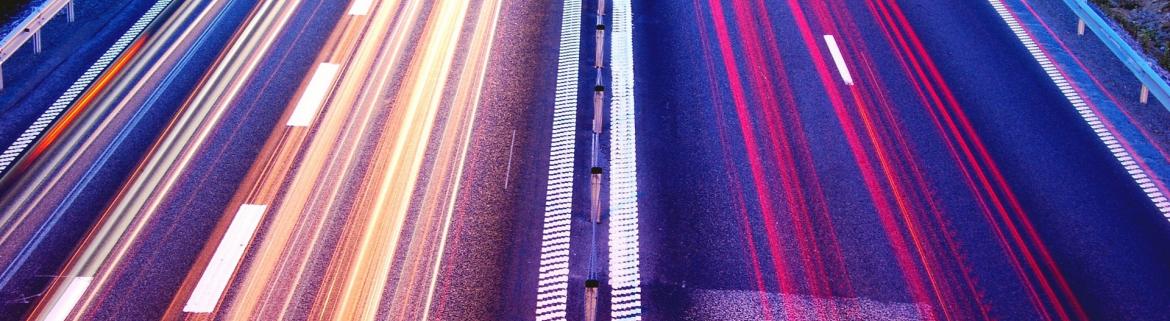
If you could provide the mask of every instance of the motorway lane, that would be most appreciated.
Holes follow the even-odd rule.
[[[533,315],[540,236],[538,229],[541,219],[539,214],[544,205],[536,195],[543,193],[547,170],[555,75],[555,68],[532,68],[556,65],[558,34],[562,5],[560,1],[505,1],[495,47],[482,96],[480,116],[473,134],[473,149],[469,152],[463,187],[453,219],[452,228],[433,314],[439,319],[509,320],[530,319]]]
[[[1021,319],[1156,319],[1165,297],[1167,256],[1156,249],[1167,237],[1153,207],[989,8],[981,2],[856,0],[764,2],[695,0],[691,1],[634,1],[639,164],[645,319]],[[99,273],[75,318],[159,318],[178,317],[242,204],[263,204],[267,212],[215,316],[228,318],[374,317],[468,319],[531,319],[534,308],[541,206],[545,186],[560,2],[449,2],[421,5],[416,1],[374,1],[373,19],[342,15],[348,8],[310,1],[280,14],[289,18],[287,30],[227,87],[250,98],[221,102],[222,118],[206,126],[165,177],[171,181],[147,201],[148,212],[166,214],[134,219],[109,263],[86,264]],[[309,127],[285,126],[321,62],[337,63],[343,70]],[[588,232],[573,238],[569,315],[578,316],[588,248]],[[577,157],[573,213],[586,213],[588,157]],[[855,85],[845,85],[823,36],[833,35]],[[576,150],[588,153],[588,113],[580,112]],[[583,216],[574,218],[573,230],[587,231]],[[587,15],[581,27],[589,37],[593,18]],[[182,317],[201,320],[214,315],[181,313]],[[588,101],[590,88],[581,89],[579,101]],[[1134,299],[1131,290],[1152,293]]]
[[[184,74],[202,72],[202,64],[215,57],[199,53],[217,51],[227,33],[232,31],[240,15],[231,15],[222,3],[194,2],[175,10],[169,21],[160,21],[146,31],[150,35],[143,39],[108,76],[107,86],[95,86],[74,108],[83,111],[34,163],[19,166],[30,168],[29,175],[10,175],[5,178],[9,187],[3,195],[6,222],[3,241],[6,261],[1,285],[9,295],[6,313],[19,314],[32,307],[17,298],[41,292],[50,280],[46,275],[54,275],[89,226],[98,218],[101,208],[114,195],[108,185],[115,185],[133,169],[125,164],[135,162],[145,151],[146,143],[166,124],[151,118],[169,118],[175,109],[165,105],[185,96],[185,91],[195,84]]]
[[[989,141],[995,139],[1002,147],[996,154],[1018,159],[1019,155],[1002,150],[1035,150],[1045,157],[1019,162],[1040,164],[1045,171],[1034,170],[1026,166],[1013,166],[1008,161],[1003,168],[1018,189],[1031,192],[1021,194],[1021,199],[1033,208],[1030,214],[1040,235],[1049,245],[1056,260],[1061,263],[1072,287],[1082,298],[1085,308],[1093,319],[1169,319],[1156,311],[1170,302],[1170,295],[1160,290],[1170,283],[1164,272],[1170,267],[1170,255],[1159,248],[1167,242],[1169,227],[1156,209],[1149,209],[1148,197],[1131,198],[1135,184],[1113,159],[1100,160],[1108,151],[1100,141],[1042,138],[1046,143],[1028,144],[1035,141],[1019,137],[1063,137],[1076,132],[1093,132],[1084,126],[1071,126],[1050,119],[1074,114],[1065,103],[1033,116],[1024,115],[1018,120],[995,109],[972,113],[972,117],[989,117],[1013,120],[1006,126],[984,131]],[[1114,122],[1113,134],[1130,142],[1132,156],[1145,158],[1143,167],[1153,177],[1160,177],[1168,164],[1163,157],[1149,149],[1151,140],[1164,140],[1153,143],[1164,145],[1165,140],[1133,129],[1135,121],[1154,133],[1164,131],[1167,113],[1147,110],[1124,116],[1116,110],[1114,98],[1100,94],[1100,85],[1078,79],[1077,73],[1097,74],[1099,80],[1110,82],[1129,82],[1131,75],[1108,75],[1111,71],[1098,66],[1083,70],[1062,56],[1061,49],[1042,36],[1047,30],[1035,25],[1028,27],[1072,81],[1079,81],[1080,90],[1095,107],[1102,118]],[[913,19],[926,21],[931,10],[963,10],[959,6],[947,8],[934,5],[906,13]],[[1005,2],[1014,8],[1021,19],[1033,14],[1019,3],[1055,5],[1049,2],[1012,0]],[[969,77],[954,83],[959,88],[988,79]],[[951,40],[929,39],[924,35],[924,42],[940,47]],[[1006,83],[1008,88],[1022,88],[1025,83],[1021,81],[1016,84]],[[1034,64],[1011,68],[1040,70]],[[1112,55],[1097,55],[1093,59],[1112,60]],[[978,9],[971,4],[963,4],[972,10]],[[1146,118],[1128,118],[1139,115],[1151,116]],[[1137,100],[1132,93],[1126,100]],[[1043,84],[1052,89],[1051,80]],[[1120,177],[1120,186],[1112,184]],[[986,16],[972,15],[973,20]],[[1132,293],[1152,293],[1136,296]],[[1139,189],[1136,194],[1145,194]]]
[[[1103,294],[1130,288],[1166,287],[1165,256],[1154,249],[1166,239],[1163,229],[1149,227],[1153,204],[1126,175],[986,3],[951,1],[812,1],[762,2],[701,0],[680,2],[645,1],[636,6],[635,47],[638,80],[639,116],[644,226],[643,254],[647,318],[735,319],[798,318],[815,315],[862,319],[945,318],[1064,319],[1150,317],[1170,299],[1163,295],[1146,296],[1134,303]],[[821,36],[834,34],[856,85],[846,86]],[[1134,274],[1104,282],[1087,271],[1124,271]],[[1078,241],[1079,236],[1110,240],[1109,245]],[[929,57],[912,46],[918,34]],[[1096,254],[1121,261],[1106,265]],[[940,78],[930,75],[935,62]],[[898,20],[904,14],[912,30]]]
[[[301,315],[309,313],[313,306],[289,305],[306,301],[293,298],[312,298],[316,287],[301,288],[300,282],[318,282],[325,271],[306,268],[312,265],[328,262],[335,241],[330,238],[335,227],[325,223],[336,221],[331,216],[345,217],[345,213],[336,209],[354,201],[339,196],[346,182],[351,178],[348,174],[340,177],[332,172],[349,173],[352,167],[365,167],[355,155],[383,120],[381,92],[386,81],[405,69],[401,57],[409,57],[401,49],[416,34],[412,29],[426,25],[428,13],[434,7],[415,2],[388,1],[375,5],[368,15],[352,15],[336,28],[331,47],[320,59],[314,78],[325,68],[325,62],[343,66],[342,79],[334,81],[337,76],[325,76],[324,88],[329,88],[328,105],[323,106],[324,114],[315,115],[303,124],[312,125],[321,122],[317,131],[303,125],[276,127],[269,141],[269,145],[244,184],[237,199],[250,204],[270,204],[271,224],[262,231],[256,254],[249,255],[250,267],[241,276],[243,284],[231,287],[241,292],[229,296],[224,309],[225,315],[279,317],[286,314]],[[201,265],[193,269],[188,279],[188,285],[215,271],[205,271]],[[181,295],[172,306],[172,314],[188,309]],[[289,189],[281,194],[286,179],[294,186],[314,186]],[[366,91],[350,91],[343,88],[367,88],[365,81],[374,84]],[[212,242],[205,251],[205,257],[211,254],[216,242]],[[345,108],[361,98],[361,102],[356,109]],[[375,61],[390,62],[373,68]],[[256,300],[257,295],[273,298],[268,300]],[[320,88],[304,88],[302,92],[320,90]],[[285,283],[269,280],[291,279]],[[276,203],[278,196],[287,201]],[[307,151],[302,159],[300,149]],[[333,91],[334,85],[344,90]],[[404,12],[395,17],[400,8]],[[316,80],[308,80],[311,87]],[[286,215],[307,215],[300,217]]]
[[[489,1],[471,3],[449,2],[436,3],[386,1],[376,2],[369,18],[371,31],[341,27],[341,45],[323,61],[340,64],[344,70],[322,114],[313,118],[310,140],[298,136],[299,127],[277,128],[263,157],[240,193],[243,203],[269,205],[270,224],[262,230],[254,252],[249,252],[247,262],[218,312],[229,318],[298,318],[309,315],[340,319],[367,319],[385,315],[403,319],[428,318],[453,206],[468,145],[471,121],[475,118],[486,59],[498,15],[499,2]],[[215,271],[197,265],[188,281]],[[347,50],[355,47],[354,57],[347,59]],[[455,47],[467,48],[456,56]],[[176,310],[182,302],[181,296],[173,306]],[[445,116],[440,123],[436,118],[441,112]],[[415,47],[405,46],[415,39]]]
[[[279,5],[268,2],[263,6],[258,6],[249,18],[248,26],[235,36],[230,50],[220,58],[221,64],[217,64],[196,94],[192,96],[160,140],[147,159],[127,185],[129,189],[166,189],[179,177],[148,173],[154,170],[168,168],[166,164],[186,165],[182,161],[198,150],[188,147],[184,148],[182,141],[206,139],[209,131],[217,127],[205,125],[221,118],[232,102],[231,97],[240,90],[279,35],[265,28],[281,29],[298,7],[295,3]],[[139,291],[144,297],[118,295],[113,298],[121,298],[139,304],[117,305],[128,301],[112,301],[114,308],[92,309],[110,303],[102,293],[111,289],[104,287],[106,281],[127,281],[116,277],[124,270],[124,253],[137,249],[129,246],[140,244],[133,241],[144,236],[158,236],[141,232],[148,223],[166,222],[172,219],[187,219],[194,232],[211,221],[163,215],[154,220],[156,213],[150,207],[159,205],[159,199],[143,199],[136,196],[151,194],[123,192],[102,218],[62,273],[71,277],[58,279],[61,283],[51,289],[34,314],[41,317],[59,303],[69,304],[58,299],[67,293],[72,282],[94,276],[93,288],[101,291],[81,291],[84,297],[77,297],[84,310],[80,310],[72,317],[82,317],[96,313],[126,314],[138,318],[144,315],[159,315],[162,307],[156,306],[151,310],[151,302],[165,306],[169,294],[149,296],[150,291]],[[161,282],[153,282],[142,288],[162,291],[177,284],[177,277]],[[153,259],[172,264],[193,259],[194,251],[187,256],[172,255]],[[158,273],[158,270],[134,270],[144,274]],[[168,234],[169,230],[153,231]],[[170,254],[184,253],[176,250]],[[128,264],[137,264],[132,259]],[[312,13],[311,6],[306,11]]]
[[[1064,71],[1086,95],[1096,97],[1093,101],[1100,112],[1131,145],[1130,153],[1144,162],[1153,177],[1166,177],[1167,141],[1159,137],[1165,137],[1166,124],[1170,119],[1170,112],[1153,101],[1148,105],[1141,104],[1137,95],[1140,85],[1117,58],[1094,35],[1076,36],[1076,19],[1062,3],[1039,1],[1011,1],[1022,19],[1034,21],[1031,28],[1042,46],[1046,47]],[[1081,269],[1069,272],[1083,287],[1097,289],[1098,304],[1104,313],[1114,313],[1121,318],[1137,319],[1145,317],[1148,306],[1164,305],[1166,300],[1163,296],[1130,296],[1135,291],[1159,292],[1160,283],[1145,282],[1149,275],[1165,269],[1163,262],[1170,261],[1170,254],[1157,250],[1170,227],[1163,223],[1165,218],[1141,213],[1136,213],[1105,221],[1093,220],[1072,224],[1095,226],[1097,231],[1126,230],[1124,242],[1113,242],[1118,233],[1087,233],[1053,241],[1087,244],[1118,244],[1114,246],[1095,248],[1095,255],[1074,257]],[[1152,253],[1152,255],[1132,255],[1128,253]],[[1112,286],[1122,279],[1124,286]]]
[[[231,120],[209,139],[211,151],[194,158],[191,167],[196,175],[183,175],[176,184],[184,192],[170,197],[160,205],[162,216],[146,221],[134,223],[135,228],[141,231],[132,235],[133,242],[117,259],[125,263],[101,268],[108,279],[108,286],[85,293],[86,297],[95,297],[93,303],[84,306],[85,310],[78,310],[77,317],[121,318],[156,318],[160,310],[159,301],[169,298],[174,289],[171,280],[178,280],[176,272],[187,270],[190,265],[190,256],[183,253],[193,253],[206,237],[201,231],[207,231],[210,226],[207,218],[218,217],[207,213],[226,212],[233,214],[232,208],[225,208],[226,199],[222,196],[226,185],[245,176],[238,168],[241,162],[226,155],[237,155],[241,152],[232,146],[257,146],[257,130],[241,134],[240,124],[262,124],[262,117],[248,116],[253,111],[245,105],[232,110],[227,117]],[[467,273],[463,269],[453,270],[453,266],[462,263],[448,263],[440,270],[436,264],[415,269],[431,274],[431,284],[424,282],[415,288],[429,288],[440,292],[431,298],[436,315],[441,314],[451,318],[470,316],[524,315],[531,316],[531,310],[523,310],[506,303],[513,300],[494,300],[452,287],[447,282],[465,283],[469,280],[486,280],[497,283],[501,280],[528,280],[527,275],[518,275],[496,265],[474,265],[478,273]],[[514,59],[498,60],[499,65],[493,65],[492,70],[512,70],[507,76],[491,76],[488,87],[495,88],[492,96],[482,97],[483,101],[492,102],[491,111],[474,119],[481,119],[474,128],[480,131],[473,138],[476,142],[494,141],[494,147],[515,142],[497,132],[504,126],[491,125],[505,118],[513,119],[504,123],[544,123],[546,117],[537,121],[528,118],[549,115],[541,112],[525,113],[523,108],[539,110],[538,106],[528,105],[540,94],[526,89],[522,82],[516,82],[512,75],[520,70],[529,77],[539,77],[540,72],[526,64],[528,53],[520,49],[510,49],[499,50]],[[506,212],[479,212],[473,209],[490,202],[484,200],[496,197],[498,185],[488,188],[469,188],[468,198],[461,198],[456,211],[446,213],[450,234],[464,235],[463,238],[498,237],[513,238],[512,234],[493,229],[487,229],[477,224],[463,224],[468,220],[484,219],[489,215],[495,216],[493,224],[512,224],[514,217]],[[509,12],[526,12],[530,14],[513,16],[500,22],[516,29],[527,29],[524,33],[507,34],[501,37],[515,41],[539,34],[548,35],[547,30],[521,23],[515,20],[529,21],[535,12],[537,17],[555,9],[551,4],[513,3],[509,5]],[[516,156],[516,167],[512,173],[514,186],[519,186],[521,177],[528,178],[522,183],[531,186],[540,179],[530,173],[543,171],[540,163],[529,161],[532,157],[526,154]],[[460,262],[468,252],[482,259],[486,253],[474,250],[478,248],[489,248],[518,258],[506,244],[468,244],[452,240],[451,251],[460,253],[452,261]],[[451,182],[437,179],[448,175],[455,177],[460,176],[452,173],[443,174],[441,167],[451,169],[460,167],[427,157],[422,172],[437,178],[425,178],[426,186],[443,186]],[[481,44],[471,47],[480,47],[487,38],[482,31],[493,29],[485,26],[491,6],[474,5],[465,10],[474,10],[479,15],[474,34],[470,22],[462,35],[466,38],[474,36]],[[500,172],[500,159],[482,159],[478,161],[468,159],[467,163],[480,168],[490,167],[482,173]],[[436,130],[434,140],[437,145],[460,145],[457,143],[447,143],[445,138],[468,135],[467,128],[446,134]],[[261,90],[257,100],[267,104],[288,105],[288,99],[282,102],[263,97],[280,95]],[[520,140],[541,135],[527,135],[525,126],[513,125],[512,130]],[[488,55],[471,53],[459,53],[459,60],[475,58],[485,62]],[[427,254],[425,250],[413,250],[420,253],[416,258],[424,262],[434,259],[434,254]],[[473,88],[462,84],[456,85],[456,79],[476,79],[466,75],[452,78],[450,86],[458,88]],[[291,41],[288,45],[296,47],[313,48],[311,41]],[[436,228],[445,224],[437,224],[430,227],[431,239],[447,239],[437,233]],[[501,179],[501,175],[473,174],[465,172],[468,178],[477,177]],[[518,154],[529,148],[522,141],[513,146]],[[294,89],[284,85],[274,85],[287,87],[284,96],[290,98],[296,97]],[[429,246],[435,242],[420,238],[410,243]],[[547,43],[533,43],[528,46],[548,51]],[[505,152],[501,148],[477,151],[484,154]],[[386,301],[383,307],[402,307],[407,305]],[[172,308],[182,308],[182,297],[176,297],[172,303],[177,302]],[[416,197],[425,199],[428,192],[420,188]],[[454,96],[466,96],[469,100],[474,91],[465,91]],[[279,109],[273,109],[278,113],[256,111],[255,113],[279,116]],[[505,200],[502,205],[511,207],[518,200]],[[457,123],[450,118],[444,117],[440,123]],[[315,65],[309,60],[301,60],[300,64],[307,66]],[[452,106],[447,106],[439,114],[454,114],[447,111]],[[460,149],[456,148],[446,154],[458,155]],[[415,292],[414,300],[426,299]],[[432,195],[446,193],[441,190],[428,193]],[[413,232],[423,229],[408,225]],[[465,73],[475,69],[459,67]],[[452,125],[447,128],[467,127],[466,123],[461,126]],[[515,292],[531,295],[531,290]],[[394,297],[399,300],[410,296],[403,295]],[[541,84],[551,89],[552,82]],[[302,305],[294,308],[306,309],[310,306]],[[520,194],[516,194],[518,199],[527,199]],[[499,272],[494,274],[486,272],[494,269]],[[267,89],[268,82],[264,82],[264,86],[259,89]],[[344,110],[339,110],[336,114],[345,115]],[[473,118],[469,114],[463,124]],[[261,66],[261,71],[273,68]],[[300,79],[299,75],[285,78]],[[472,181],[476,184],[482,184],[482,180]],[[296,17],[293,21],[301,21],[302,17]],[[412,237],[416,237],[420,233],[412,232]],[[507,310],[510,314],[496,314]],[[465,244],[456,249],[454,244]],[[402,251],[412,251],[404,246]],[[436,166],[431,164],[447,164],[443,166]],[[318,20],[317,15],[313,15],[313,20]],[[519,264],[525,267],[532,266],[527,264]],[[303,12],[297,15],[307,15]]]
[[[76,21],[69,24],[65,19],[56,19],[42,28],[44,51],[34,54],[31,44],[17,51],[3,66],[5,87],[0,96],[0,146],[8,147],[33,123],[43,110],[56,99],[115,41],[157,1],[150,0],[133,1],[77,1],[75,5]]]

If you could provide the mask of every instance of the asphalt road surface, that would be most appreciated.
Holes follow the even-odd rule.
[[[381,0],[199,1],[133,0],[125,8],[159,7],[158,16],[0,178],[0,315],[9,320],[1169,320],[1170,204],[1163,175],[1170,175],[1170,112],[1158,102],[1138,103],[1135,79],[1093,35],[1076,35],[1076,17],[1058,0],[496,0],[448,1]],[[46,85],[0,92],[5,137],[16,135],[78,76],[57,64],[38,68],[35,54],[12,60]],[[63,43],[88,58],[114,41],[106,36]],[[144,11],[125,9],[112,14],[116,22],[138,20]],[[129,25],[115,22],[86,32],[120,34]],[[46,57],[67,56],[48,45]]]

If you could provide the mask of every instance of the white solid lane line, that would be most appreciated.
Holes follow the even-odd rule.
[[[50,321],[61,321],[67,318],[91,283],[94,277],[71,277],[67,282],[64,294],[60,297],[59,301],[53,303],[47,315],[41,320]]]
[[[569,254],[572,192],[573,188],[573,167],[575,156],[575,137],[577,110],[578,79],[580,64],[581,21],[582,9],[580,0],[564,0],[556,87],[553,114],[549,169],[542,236],[535,316],[536,321],[566,320],[567,291],[569,268]]]
[[[354,0],[349,10],[348,14],[358,16],[367,15],[371,8],[372,4],[372,0]]]
[[[309,126],[323,104],[339,72],[340,65],[331,63],[321,63],[317,69],[297,104],[287,123],[287,126],[302,127]]]
[[[610,202],[609,239],[609,281],[611,292],[611,316],[613,320],[641,320],[641,288],[639,242],[639,225],[637,195],[634,77],[632,8],[630,0],[615,0],[613,4],[611,73],[612,71],[610,142],[611,153],[609,195]]]
[[[266,209],[266,205],[245,204],[240,207],[226,233],[218,246],[183,310],[190,313],[209,313],[213,311],[218,303],[231,277],[235,271],[259,224],[263,214]]]
[[[837,43],[834,36],[830,35],[824,35],[824,39],[832,57],[842,78],[846,85],[854,85],[853,79]]]

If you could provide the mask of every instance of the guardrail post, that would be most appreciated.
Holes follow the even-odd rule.
[[[602,133],[603,127],[603,123],[604,93],[605,87],[601,85],[597,85],[595,88],[595,92],[593,102],[594,109],[593,112],[594,116],[592,129],[593,133],[598,134]]]
[[[603,68],[604,56],[604,51],[605,35],[604,33],[606,28],[604,24],[597,24],[596,27],[595,39],[596,43],[595,54],[595,61],[594,68],[600,69]]]
[[[1144,104],[1148,104],[1149,96],[1149,92],[1150,94],[1149,87],[1146,85],[1144,83],[1141,87],[1140,96],[1140,100],[1139,98],[1140,103]]]
[[[1077,34],[1083,36],[1085,33],[1086,27],[1086,23],[1084,19],[1080,19],[1078,18],[1077,30]]]
[[[1157,73],[1147,59],[1145,55],[1125,41],[1123,36],[1107,22],[1105,17],[1100,14],[1085,0],[1062,0],[1078,17],[1079,23],[1083,22],[1086,29],[1090,29],[1102,42],[1142,83],[1142,102],[1147,104],[1150,96],[1161,102],[1164,108],[1170,109],[1170,84]]]
[[[593,279],[585,280],[585,287],[584,318],[585,321],[597,321],[597,316],[598,306],[597,302],[598,298],[598,290],[600,283],[598,280]]]
[[[34,32],[34,53],[38,53],[37,54],[41,53],[42,49],[41,34],[40,30],[38,30]]]
[[[74,22],[75,20],[74,5],[75,1],[70,1],[68,2],[67,7],[67,21],[70,22]]]
[[[603,171],[601,167],[593,167],[591,170],[591,221],[597,224],[601,223],[601,203],[600,199],[601,183],[601,178]]]

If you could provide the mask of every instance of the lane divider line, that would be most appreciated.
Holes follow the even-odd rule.
[[[845,60],[833,35],[824,35],[824,39],[827,45],[831,55],[842,78],[845,84],[852,86],[854,82]]]
[[[575,137],[581,41],[581,21],[582,9],[580,0],[564,0],[553,115],[549,166],[538,278],[535,314],[536,321],[557,320],[566,320],[567,299],[568,295],[570,231],[573,182],[573,167],[575,156]]]
[[[372,6],[372,0],[354,0],[348,12],[349,15],[358,16],[364,16],[368,14]]]
[[[1054,63],[1040,47],[1028,32],[1023,27],[1012,11],[1000,0],[988,0],[991,5],[1046,73],[1054,82],[1060,90],[1111,153],[1119,162],[1134,181],[1154,204],[1166,219],[1170,219],[1170,201],[1151,179],[1151,175],[1138,164],[1136,160],[1104,123],[1101,116],[1089,106]]]
[[[68,281],[64,294],[58,301],[53,303],[49,312],[43,320],[46,321],[62,321],[66,319],[72,311],[92,282],[93,277],[71,277]]]
[[[611,62],[611,106],[610,141],[611,153],[609,195],[610,207],[609,234],[609,281],[611,293],[611,316],[613,320],[641,320],[641,278],[640,274],[638,202],[635,121],[633,38],[631,0],[615,0],[613,4]]]
[[[124,33],[56,100],[12,143],[0,155],[0,176],[3,176],[12,165],[44,132],[50,125],[54,123],[101,74],[113,64],[115,60],[127,50],[131,45],[160,15],[174,0],[159,0],[150,8]]]
[[[286,126],[299,127],[305,127],[310,125],[314,117],[318,114],[319,110],[324,104],[333,85],[337,78],[340,69],[340,65],[333,63],[321,63],[317,68],[288,121]]]
[[[250,243],[267,207],[266,205],[244,204],[238,210],[217,248],[182,311],[192,313],[208,313],[213,312],[223,295],[230,280],[243,257],[245,251]]]

